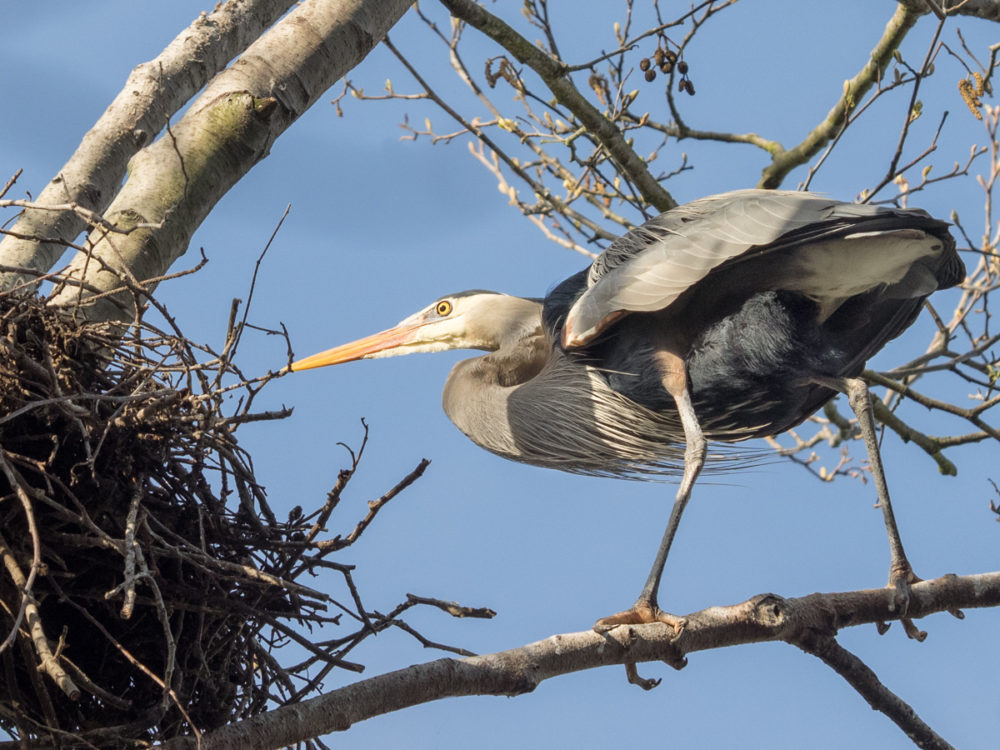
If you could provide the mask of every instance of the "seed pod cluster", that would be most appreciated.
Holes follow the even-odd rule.
[[[643,71],[645,80],[650,83],[655,80],[658,72],[668,75],[676,69],[681,76],[678,86],[680,92],[686,92],[690,95],[694,95],[694,87],[688,76],[689,64],[685,61],[679,59],[677,53],[667,47],[658,45],[651,57],[642,58],[639,63],[640,70]]]

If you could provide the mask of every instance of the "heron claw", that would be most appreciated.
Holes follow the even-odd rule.
[[[644,678],[639,675],[634,662],[626,662],[625,665],[627,679],[629,683],[636,685],[646,691],[654,689],[662,682],[662,678]]]
[[[894,567],[891,571],[887,587],[895,590],[890,606],[890,611],[897,612],[904,617],[908,613],[911,596],[911,584],[921,583],[922,579],[915,575],[910,567],[908,565],[898,568]]]
[[[598,633],[606,633],[619,625],[663,623],[674,628],[674,639],[680,636],[687,624],[687,618],[674,615],[663,611],[657,605],[647,602],[639,601],[629,609],[598,620],[593,626],[593,630]]]
[[[893,589],[892,599],[890,603],[890,611],[900,614],[900,621],[908,637],[922,643],[927,637],[927,632],[919,629],[914,623],[912,618],[906,616],[909,610],[911,595],[911,585],[921,582],[923,580],[915,575],[910,566],[907,564],[893,567],[890,572],[890,576],[887,588]],[[880,635],[885,633],[889,628],[888,623],[878,623],[877,628]]]

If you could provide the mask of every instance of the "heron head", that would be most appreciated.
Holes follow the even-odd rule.
[[[455,349],[497,350],[507,338],[533,327],[540,328],[540,302],[482,290],[473,290],[444,296],[387,330],[296,361],[287,369],[297,371],[358,360]]]

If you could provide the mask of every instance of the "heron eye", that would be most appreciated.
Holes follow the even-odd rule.
[[[452,303],[446,300],[443,300],[436,305],[436,311],[439,316],[446,316],[450,314],[452,310]]]

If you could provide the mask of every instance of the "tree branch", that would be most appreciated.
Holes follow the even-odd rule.
[[[914,710],[885,686],[873,671],[856,656],[843,648],[832,636],[813,634],[795,643],[804,651],[817,657],[843,677],[873,708],[885,714],[904,731],[917,746],[929,750],[955,750],[950,745],[917,716]]]
[[[799,144],[775,156],[771,164],[763,170],[758,188],[778,188],[791,170],[803,164],[822,149],[825,144],[837,134],[845,120],[867,92],[880,80],[887,69],[893,53],[898,47],[920,16],[920,12],[900,3],[863,68],[853,79],[845,81],[843,93],[822,122]]]
[[[632,149],[619,129],[603,115],[580,93],[567,75],[565,65],[540,50],[503,21],[470,0],[440,0],[454,17],[471,25],[492,39],[537,73],[559,102],[570,110],[584,127],[603,145],[623,175],[633,182],[645,201],[662,213],[678,204],[647,169],[645,161]]]
[[[1000,4],[993,0],[942,0],[938,4],[947,15],[960,15],[976,17],[989,21],[1000,22]],[[928,13],[929,9],[925,0],[906,0],[906,4],[913,7],[917,12]]]
[[[710,608],[688,615],[685,630],[675,638],[673,628],[663,625],[621,626],[605,634],[588,631],[553,636],[515,649],[458,660],[446,658],[370,678],[298,704],[286,706],[220,729],[201,738],[200,750],[251,750],[286,746],[333,731],[345,731],[356,722],[442,698],[473,695],[519,695],[533,691],[541,682],[556,676],[598,667],[663,660],[679,668],[685,664],[685,654],[728,646],[771,641],[785,641],[801,647],[811,636],[831,636],[841,628],[898,619],[890,588],[786,598],[767,593],[733,606]],[[1000,606],[1000,572],[958,577],[953,575],[914,584],[907,617],[923,617],[932,613],[961,608]],[[196,747],[195,740],[186,738],[166,742],[167,750],[185,750]]]
[[[173,115],[236,55],[294,4],[291,0],[231,0],[207,14],[202,14],[170,43],[158,57],[135,68],[112,103],[83,138],[79,147],[37,198],[39,204],[77,204],[100,214],[108,206],[125,174],[129,159],[158,134]],[[55,213],[27,210],[0,243],[0,257],[6,265],[19,266],[43,273],[52,267],[70,242],[87,226],[83,217],[67,209]],[[0,273],[0,290],[9,290],[37,279],[37,273]]]
[[[81,311],[91,321],[130,320],[135,303],[134,290],[148,292],[156,285],[147,281],[161,275],[185,251],[193,233],[222,196],[260,160],[268,154],[272,142],[323,95],[333,83],[361,61],[411,4],[406,0],[393,0],[376,4],[355,0],[306,0],[246,49],[238,63],[217,76],[181,119],[160,140],[136,154],[130,165],[129,179],[105,213],[119,228],[151,223],[155,227],[131,232],[126,239],[96,231],[91,238],[93,252],[77,254],[69,269],[70,282],[53,296],[53,304],[78,304],[95,295],[80,288],[80,280],[103,292],[114,292],[113,297],[99,299]]]

